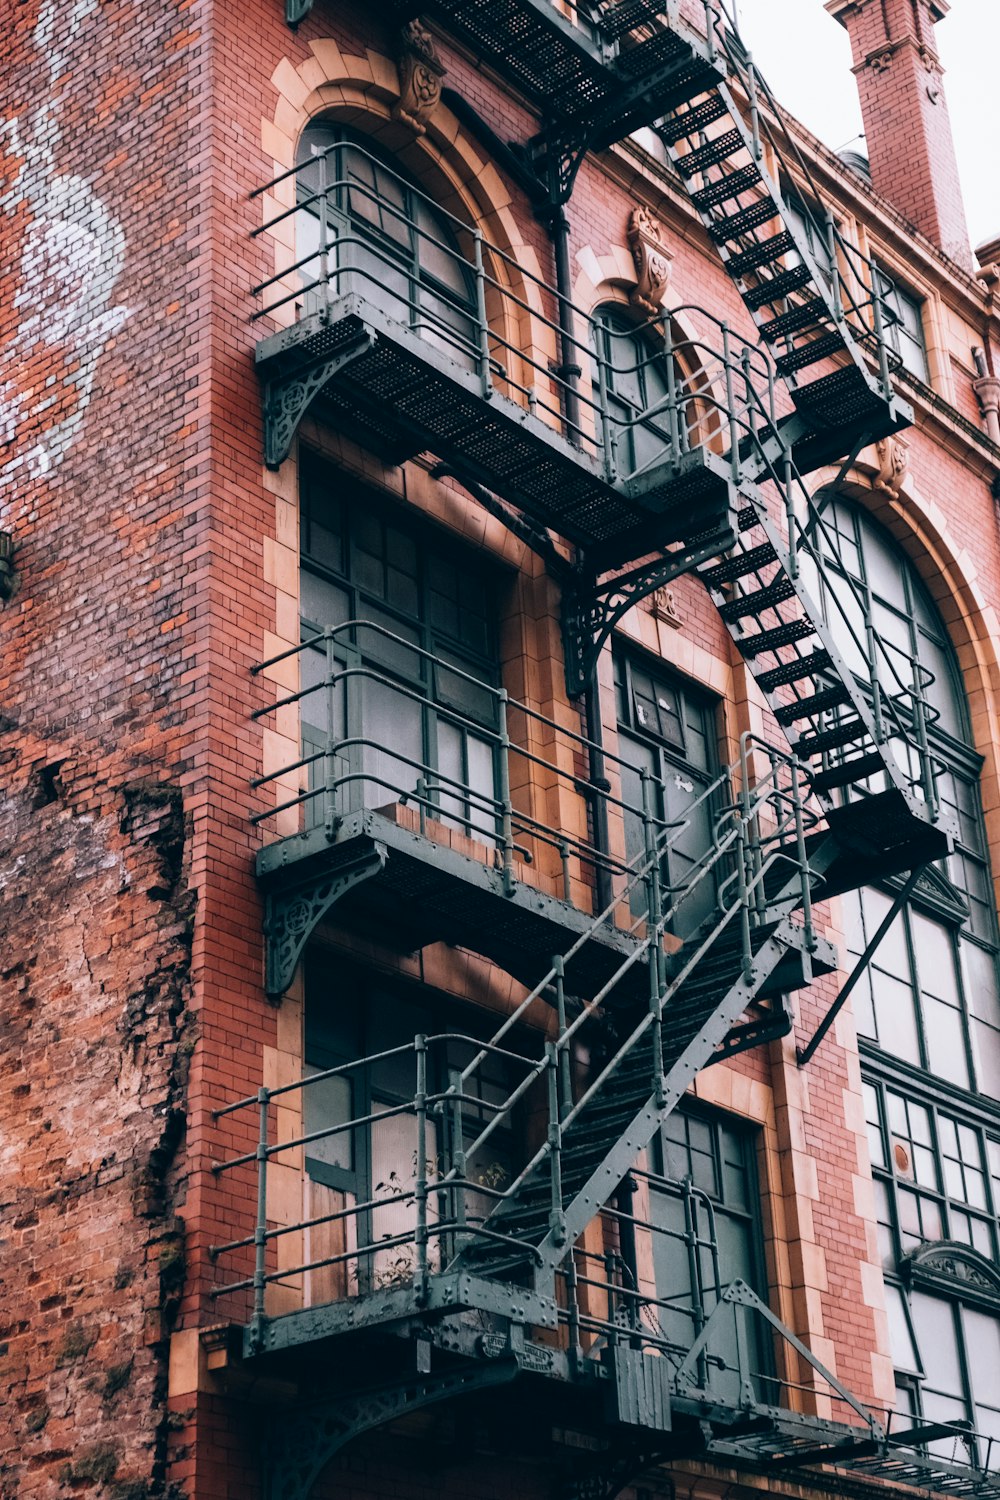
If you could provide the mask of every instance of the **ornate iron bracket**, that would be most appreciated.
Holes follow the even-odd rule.
[[[266,992],[271,999],[279,999],[290,985],[297,965],[309,936],[330,909],[351,889],[380,872],[385,864],[388,853],[384,844],[376,843],[349,865],[325,878],[321,877],[307,884],[296,884],[267,892],[265,900]]]
[[[277,469],[288,455],[297,428],[313,400],[338,371],[372,347],[375,338],[367,331],[347,348],[340,350],[335,357],[325,360],[305,370],[287,374],[264,374],[265,461],[268,468]]]
[[[389,1387],[336,1398],[316,1408],[291,1412],[284,1410],[275,1416],[268,1439],[265,1459],[267,1500],[306,1500],[328,1464],[345,1445],[363,1433],[390,1422],[418,1408],[484,1388],[511,1382],[519,1371],[515,1359],[490,1362],[433,1377],[420,1375]]]
[[[562,623],[567,689],[571,697],[580,696],[590,685],[600,653],[615,627],[633,605],[736,543],[735,532],[729,526],[712,536],[711,540],[681,549],[608,579],[579,574],[575,583],[566,587],[563,594]]]

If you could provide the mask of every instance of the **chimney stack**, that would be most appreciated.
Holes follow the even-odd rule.
[[[826,0],[826,8],[849,32],[866,136],[873,186],[923,234],[963,268],[972,271],[972,261],[952,135],[933,28],[949,11],[949,0]]]

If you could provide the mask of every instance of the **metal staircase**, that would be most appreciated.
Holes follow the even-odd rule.
[[[775,131],[758,101],[766,88],[727,18],[720,0],[712,10],[712,32],[729,66],[733,86],[723,80],[665,111],[657,130],[724,265],[766,343],[775,351],[777,371],[790,387],[796,413],[783,424],[798,470],[803,473],[844,456],[860,441],[869,443],[910,425],[913,411],[892,389],[889,351],[884,336],[887,315],[875,268],[839,234],[831,212],[820,221],[807,204],[800,205],[797,217],[812,218],[827,264],[821,267],[785,202],[784,192],[767,164],[765,146],[780,166],[781,154]],[[774,119],[781,119],[776,103],[768,97]]]

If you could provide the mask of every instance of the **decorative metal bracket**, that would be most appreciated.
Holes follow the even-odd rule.
[[[477,1390],[510,1382],[518,1375],[518,1365],[514,1359],[490,1362],[433,1377],[420,1375],[385,1388],[337,1398],[315,1408],[293,1412],[283,1410],[275,1416],[267,1442],[265,1463],[267,1500],[306,1500],[328,1464],[345,1445],[364,1432],[380,1427],[416,1409]]]
[[[736,532],[728,525],[706,542],[678,550],[608,579],[579,574],[574,584],[566,587],[563,594],[562,623],[567,689],[571,697],[577,697],[590,686],[600,653],[615,627],[633,605],[736,543]]]
[[[265,462],[268,468],[277,469],[288,455],[297,428],[312,402],[322,389],[340,370],[370,349],[374,342],[374,335],[365,332],[347,348],[341,349],[335,357],[323,361],[305,370],[285,375],[264,373]]]
[[[295,969],[310,935],[329,910],[351,889],[380,872],[384,867],[388,853],[384,844],[376,843],[353,862],[330,876],[305,884],[295,884],[267,892],[265,900],[266,992],[271,999],[279,999],[291,984]]]

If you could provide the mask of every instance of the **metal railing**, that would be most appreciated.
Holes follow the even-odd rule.
[[[832,210],[820,208],[825,195],[786,120],[785,114],[742,40],[732,0],[705,0],[708,34],[713,48],[723,55],[746,97],[750,120],[752,143],[751,153],[759,162],[765,141],[782,167],[787,154],[809,187],[810,198],[798,198],[795,206],[822,251],[825,267],[804,247],[817,287],[828,291],[837,325],[844,325],[874,359],[883,396],[888,400],[894,395],[892,376],[902,361],[885,334],[899,320],[891,305],[894,285],[885,272],[842,233]],[[790,307],[795,305],[795,295],[787,299]]]
[[[775,365],[765,349],[738,336],[727,323],[693,306],[635,321],[626,333],[609,329],[600,311],[585,311],[484,236],[479,229],[447,211],[353,141],[334,144],[274,179],[254,195],[294,197],[295,201],[270,214],[254,236],[294,229],[296,245],[283,269],[256,286],[254,320],[329,312],[352,291],[426,347],[426,357],[446,356],[458,375],[473,378],[485,400],[506,397],[564,435],[614,484],[676,457],[698,443],[737,452],[733,438],[748,421],[747,385],[754,387],[753,406],[776,413]],[[680,334],[675,319],[685,313],[694,331]],[[567,397],[575,398],[576,421],[566,419]],[[373,181],[352,175],[351,162]]]
[[[671,1000],[703,955],[727,928],[736,935],[737,960],[746,976],[752,970],[755,932],[769,919],[774,874],[782,888],[797,880],[797,896],[783,898],[786,909],[801,907],[807,946],[811,939],[811,876],[804,836],[818,821],[807,805],[808,778],[797,762],[746,735],[738,761],[702,794],[719,808],[710,842],[683,880],[672,886],[661,878],[672,846],[689,833],[689,819],[667,824],[645,810],[645,846],[627,868],[627,879],[616,896],[484,1041],[467,1035],[421,1035],[389,1052],[350,1061],[220,1108],[216,1121],[239,1115],[247,1148],[214,1168],[217,1176],[256,1167],[256,1185],[245,1179],[247,1210],[257,1203],[256,1227],[215,1250],[217,1258],[253,1254],[244,1274],[215,1291],[219,1297],[252,1292],[252,1319],[265,1318],[267,1287],[334,1267],[347,1267],[355,1290],[366,1291],[386,1276],[385,1252],[394,1255],[388,1273],[421,1287],[465,1245],[499,1238],[484,1208],[515,1197],[530,1175],[544,1172],[551,1193],[553,1220],[562,1216],[561,1161],[564,1136],[596,1093],[610,1086],[625,1058],[648,1060],[650,1080],[664,1076],[663,1032]],[[401,1116],[411,1121],[412,1151],[398,1163],[395,1181],[325,1211],[276,1226],[268,1206],[268,1171],[298,1163],[311,1146],[336,1139],[351,1141]],[[312,1129],[277,1128],[276,1107],[292,1108],[293,1119],[304,1120],[308,1095],[334,1079],[355,1078],[391,1058],[405,1063],[413,1082],[412,1095]],[[648,1005],[630,1034],[587,1086],[573,1084],[581,1043],[598,1056],[606,1047],[606,1008],[624,981],[634,985],[640,965],[648,970]],[[612,976],[584,1001],[566,993],[565,970],[584,946],[605,927],[631,940]],[[667,975],[664,938],[706,878],[718,882],[717,908],[685,948],[677,975]],[[336,1223],[345,1242],[334,1253],[278,1265],[277,1242]],[[541,1144],[508,1165],[502,1186],[495,1172],[501,1129],[513,1140],[530,1138],[526,1117],[544,1115]],[[372,1220],[390,1211],[405,1218],[373,1238]],[[630,897],[638,884],[646,889],[645,911],[635,916]],[[461,1067],[447,1065],[457,1046],[473,1053]],[[496,1091],[497,1062],[510,1074],[504,1090]],[[512,1240],[509,1248],[532,1258],[533,1246]]]

